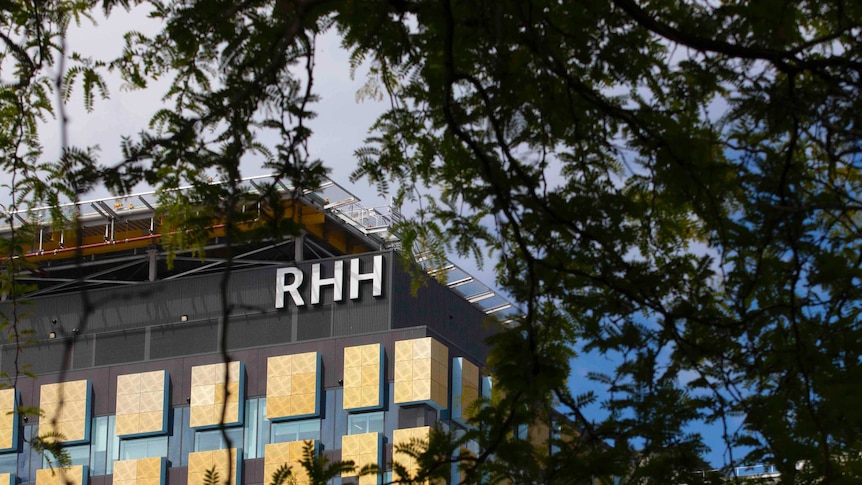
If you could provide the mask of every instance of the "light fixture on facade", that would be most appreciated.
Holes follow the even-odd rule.
[[[183,322],[187,322],[188,320],[188,315],[183,314],[182,316],[181,314],[180,321]]]
[[[55,331],[51,331],[50,333],[49,331],[48,338],[51,339],[55,339],[57,335]]]

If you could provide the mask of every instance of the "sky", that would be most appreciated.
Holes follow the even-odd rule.
[[[329,178],[359,198],[365,207],[385,206],[390,202],[378,194],[377,189],[366,180],[350,181],[350,176],[356,167],[354,151],[362,146],[371,125],[388,107],[388,102],[365,99],[358,102],[356,93],[365,80],[361,68],[352,79],[349,66],[349,53],[340,47],[340,41],[334,30],[318,38],[315,59],[315,91],[322,99],[311,107],[317,117],[308,123],[313,132],[308,148],[312,158],[318,158],[330,169]],[[74,92],[67,108],[69,144],[78,147],[99,146],[99,155],[103,164],[110,165],[121,159],[120,137],[134,135],[146,128],[151,117],[169,84],[166,78],[152,84],[145,90],[128,91],[117,76],[106,76],[109,99],[97,99],[93,110],[89,113],[84,109],[80,90]],[[111,59],[122,52],[124,34],[131,29],[147,34],[155,33],[161,24],[148,18],[142,6],[127,13],[117,8],[108,20],[101,17],[95,19],[95,24],[86,20],[71,30],[67,40],[67,50],[102,59]],[[40,134],[47,158],[56,159],[61,147],[60,124],[52,120],[41,127]],[[472,259],[461,259],[454,256],[450,259],[485,284],[494,285],[493,261],[489,260],[480,269]],[[242,164],[243,177],[268,174],[267,170],[253,160]],[[83,196],[87,200],[110,196],[103,190]],[[403,214],[410,216],[412,207],[402,207]],[[141,186],[133,192],[150,191],[151,187]]]

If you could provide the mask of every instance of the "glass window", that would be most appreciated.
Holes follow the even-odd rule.
[[[108,435],[107,454],[108,458],[106,466],[106,474],[110,475],[113,474],[113,463],[120,459],[120,439],[116,435],[115,431],[116,419],[116,415],[110,415],[108,418]]]
[[[168,448],[168,443],[167,436],[130,439],[120,441],[120,460],[127,460],[143,458],[167,456]]]
[[[559,442],[561,441],[562,437],[562,426],[558,423],[552,421],[550,441],[551,443],[550,452],[552,455],[556,454],[560,452]]]
[[[258,432],[258,399],[251,399],[246,402],[245,411],[244,430],[243,459],[249,459],[258,458],[257,452]]]
[[[33,460],[30,458],[35,454],[30,445],[31,437],[35,432],[36,425],[25,425],[23,429],[23,442],[22,451],[18,456],[18,470],[17,474],[22,483],[35,481],[35,471],[31,469],[37,466],[32,462],[40,463],[42,459]]]
[[[181,448],[181,462],[180,466],[188,466],[188,455],[194,451],[195,438],[194,440],[195,431],[190,426],[190,408],[183,408],[181,430],[182,437]]]
[[[524,424],[518,424],[516,430],[516,435],[518,439],[525,440],[528,438],[528,432],[529,430],[528,425]]]
[[[336,449],[341,447],[335,445],[336,403],[336,390],[330,389],[325,392],[324,403],[324,413],[321,422],[321,437],[320,442],[322,449]]]
[[[65,446],[62,448],[71,461],[71,466],[84,465],[89,465],[90,461],[90,444],[82,444],[84,445]],[[55,467],[59,466],[57,460],[49,453],[43,455],[43,468]]]
[[[271,422],[266,417],[266,398],[259,398],[258,407],[258,415],[260,419],[258,424],[257,457],[263,457],[265,452],[265,445],[270,443]]]
[[[242,428],[225,428],[224,433],[222,429],[217,429],[202,431],[195,432],[195,452],[207,451],[231,448],[237,448],[242,446]]]
[[[273,423],[271,429],[271,443],[275,443],[295,441],[316,440],[320,439],[320,419],[311,419],[309,420]]]
[[[108,416],[95,417],[91,426],[91,454],[90,469],[92,475],[106,475],[109,443],[108,428]]]
[[[183,430],[182,426],[183,422],[183,413],[186,408],[171,408],[171,415],[169,423],[170,429],[168,440],[168,453],[167,458],[168,462],[168,466],[181,466],[182,458],[182,454]]]
[[[384,430],[384,413],[381,411],[377,412],[348,415],[348,435],[369,433],[374,432],[378,432],[382,433]]]

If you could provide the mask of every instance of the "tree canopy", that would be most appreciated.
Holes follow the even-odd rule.
[[[563,483],[616,474],[630,481],[698,483],[706,446],[727,448],[726,465],[767,462],[776,466],[787,483],[851,483],[862,475],[860,329],[862,109],[862,3],[842,0],[731,2],[649,0],[523,1],[381,0],[169,1],[80,0],[75,2],[6,2],[0,14],[0,162],[13,195],[10,209],[79,198],[99,184],[121,193],[144,181],[163,190],[189,183],[198,189],[194,200],[164,200],[178,218],[189,216],[181,207],[209,206],[207,217],[231,220],[242,194],[237,186],[206,184],[208,173],[238,180],[241,162],[252,157],[299,188],[314,186],[326,164],[308,157],[314,101],[314,40],[321,33],[334,28],[352,54],[351,65],[371,67],[361,94],[387,99],[391,106],[372,128],[367,146],[358,149],[356,178],[366,178],[401,201],[422,201],[414,222],[400,229],[406,248],[444,247],[468,255],[494,251],[498,284],[525,308],[523,318],[495,339],[489,366],[506,396],[482,411],[475,437],[486,452],[469,461],[475,472],[526,482]],[[36,127],[45,118],[64,120],[65,102],[80,102],[94,110],[109,70],[138,90],[158,79],[171,79],[164,106],[154,112],[150,129],[121,140],[123,161],[99,161],[97,152],[64,139],[61,157],[47,160]],[[129,30],[121,57],[101,60],[67,50],[63,40],[70,24],[102,8],[106,14],[131,7],[148,9],[163,26],[154,36]],[[546,418],[553,407],[584,427],[579,439],[559,439],[556,456],[519,446],[505,432],[514,422]],[[570,361],[579,352],[598,352],[614,364],[609,372],[591,374],[603,393],[580,394]],[[697,423],[716,423],[723,431],[723,443],[705,443]],[[599,420],[580,415],[579,408],[598,401],[607,414]]]

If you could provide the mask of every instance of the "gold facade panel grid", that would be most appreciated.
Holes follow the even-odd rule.
[[[18,408],[19,397],[17,389],[12,388],[0,390],[0,452],[6,452],[17,451],[19,419]],[[5,483],[1,478],[0,484]]]
[[[448,405],[448,348],[437,340],[429,337],[409,340],[397,341],[395,345],[396,354],[394,367],[395,381],[395,402],[399,404],[424,403],[440,409],[446,409]]]
[[[239,382],[230,382],[225,385],[215,385],[214,404],[227,402],[229,403],[238,402],[239,392]]]
[[[118,394],[116,400],[116,416],[126,415],[137,414],[140,412],[140,394]]]
[[[430,336],[425,338],[415,339],[413,341],[413,360],[431,358],[431,340]]]
[[[140,407],[139,409],[141,413],[160,411],[164,409],[165,405],[165,395],[164,391],[144,391],[140,396]]]
[[[382,401],[380,387],[378,386],[363,386],[360,390],[360,407],[365,408],[375,408],[381,406],[380,402]]]
[[[347,347],[344,348],[344,376],[343,380],[344,390],[343,409],[357,411],[363,410],[378,409],[383,406],[382,397],[383,345],[376,343],[367,345]]]
[[[395,367],[395,382],[407,382],[412,381],[413,377],[412,366],[412,359],[407,361],[397,361]]]
[[[357,388],[362,387],[362,369],[361,365],[347,367],[347,363],[345,362],[343,385],[344,389]]]
[[[343,352],[344,358],[344,365],[345,369],[350,368],[356,368],[361,367],[362,363],[362,355],[361,348],[357,346],[353,346],[351,347],[345,347]]]
[[[395,341],[395,362],[406,361],[413,361],[413,351],[412,340],[404,340],[400,341]]]
[[[293,364],[292,375],[312,373],[317,371],[318,363],[318,357],[317,352],[310,352],[306,353],[293,355]]]
[[[267,419],[287,419],[301,417],[310,417],[319,415],[321,364],[320,355],[316,352],[269,357],[267,361],[267,400],[266,415]]]
[[[305,470],[300,463],[303,458],[306,441],[292,441],[265,445],[264,460],[264,478],[267,484],[277,469],[285,465],[291,468],[296,485],[311,485],[309,478]],[[320,446],[316,440],[310,440],[312,448],[314,454],[317,455]]]
[[[289,396],[292,392],[292,377],[289,375],[269,375],[267,378],[267,389],[271,391],[273,396]]]
[[[360,474],[361,469],[367,465],[373,465],[380,466],[382,449],[382,436],[377,432],[354,435],[346,435],[342,437],[342,461],[352,461],[355,467],[352,472],[343,472],[342,477],[356,476]],[[379,481],[379,476],[377,474],[360,476],[358,481],[360,485],[376,485]]]
[[[123,438],[162,434],[167,433],[167,417],[169,388],[169,377],[167,371],[163,370],[117,376],[117,385],[116,408],[117,423],[115,432],[116,436]]]
[[[208,470],[214,469],[219,478],[219,483],[229,483],[229,485],[236,485],[238,482],[237,477],[241,477],[242,451],[235,448],[225,449],[189,453],[187,483],[192,484],[203,484]]]
[[[36,485],[87,485],[89,476],[87,465],[78,465],[64,468],[56,468],[41,469],[36,471]]]
[[[5,410],[14,409],[17,405],[17,400],[18,402],[16,391],[15,389],[10,388],[0,390],[0,408]]]
[[[352,387],[354,388],[347,388],[343,389],[343,409],[351,409],[360,407],[361,402],[362,398],[362,388]]]
[[[166,474],[166,459],[162,457],[152,457],[139,459],[118,461],[114,462],[113,475],[113,485],[164,485]]]
[[[137,476],[137,468],[136,464],[137,460],[123,460],[119,461],[115,461],[113,465],[113,482],[115,485],[119,482],[127,482],[135,480]]]
[[[120,375],[117,376],[117,395],[127,395],[136,396],[140,395],[141,389],[141,373],[136,374]]]
[[[378,362],[372,365],[363,365],[361,369],[361,381],[362,387],[373,386],[379,386],[381,378],[380,375],[381,371],[381,367]]]
[[[125,415],[117,415],[115,422],[115,434],[118,436],[133,435],[140,426],[140,414],[127,414]]]
[[[290,414],[294,416],[307,416],[316,414],[317,404],[317,393],[310,393],[308,394],[295,394],[290,397],[291,401],[291,410]]]
[[[220,363],[193,367],[191,380],[192,384],[190,392],[190,426],[194,428],[206,428],[219,426],[222,422],[226,425],[242,424],[244,395],[244,366],[242,362],[235,361],[228,364]]]
[[[40,389],[40,408],[43,414],[39,424],[39,435],[55,435],[54,441],[70,444],[79,444],[88,442],[92,402],[91,397],[92,393],[89,381],[84,380],[42,385]]]
[[[426,379],[430,379],[432,374],[432,362],[430,358],[418,358],[413,360],[412,371],[414,381],[415,380]]]
[[[407,453],[403,451],[399,451],[399,448],[413,443],[422,442],[427,448],[431,428],[425,425],[424,427],[397,429],[393,431],[393,462],[402,465],[412,476],[417,471],[419,467],[415,459]]]
[[[281,396],[279,397],[268,397],[266,402],[267,416],[290,416],[291,399],[290,396]]]
[[[0,429],[0,444],[4,445],[3,451],[9,452],[10,451],[17,451],[17,442],[15,430],[10,428],[6,429]]]

